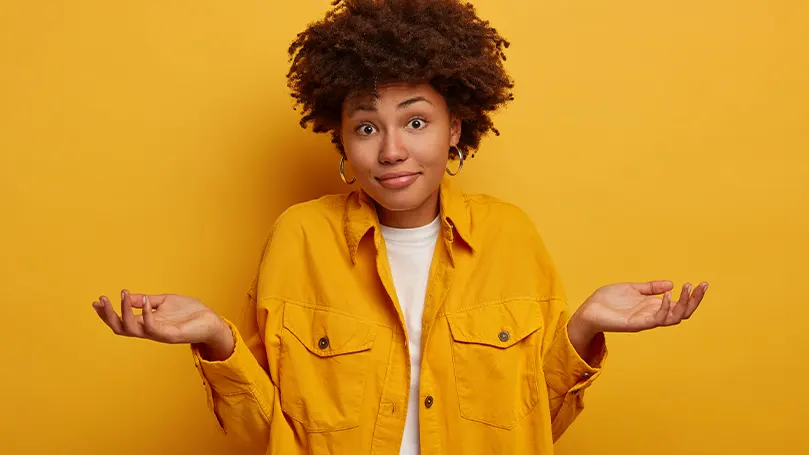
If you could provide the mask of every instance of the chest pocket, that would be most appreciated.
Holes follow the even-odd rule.
[[[307,308],[287,303],[284,309],[280,362],[279,367],[281,406],[285,414],[302,424],[310,432],[320,432],[346,429],[358,426],[365,392],[367,376],[372,373],[370,352],[375,340],[377,327],[373,324],[340,314]]]
[[[512,428],[535,407],[540,398],[537,375],[538,347],[542,320],[538,301],[511,301],[506,303],[482,307],[447,316],[453,340],[452,351],[458,398],[462,417],[504,429]]]

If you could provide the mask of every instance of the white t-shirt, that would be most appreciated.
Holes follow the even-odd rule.
[[[419,385],[421,358],[421,345],[422,319],[430,268],[435,247],[440,228],[440,218],[436,217],[430,224],[421,227],[404,229],[381,226],[381,233],[386,243],[387,254],[396,292],[403,314],[409,340],[409,349],[411,364],[410,392],[403,437],[399,455],[418,455],[420,451],[419,430]]]

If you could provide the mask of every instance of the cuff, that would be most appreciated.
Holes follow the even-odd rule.
[[[234,324],[223,318],[231,329],[234,339],[234,351],[228,358],[222,361],[208,361],[202,358],[197,348],[191,344],[192,356],[196,367],[201,377],[203,386],[206,392],[208,407],[216,413],[213,392],[221,396],[234,395],[252,392],[252,383],[256,373],[255,369],[260,368],[255,361],[251,353]]]
[[[570,342],[566,324],[556,336],[544,362],[543,367],[548,386],[561,396],[570,393],[576,394],[581,390],[590,386],[600,374],[606,361],[608,351],[606,345],[604,333],[597,334],[592,343],[592,348],[595,354],[592,366],[582,359]]]
[[[219,395],[231,395],[250,391],[250,385],[254,380],[255,376],[254,367],[255,362],[246,344],[243,340],[238,330],[233,323],[223,318],[232,331],[234,342],[234,351],[227,359],[220,361],[210,361],[203,359],[195,345],[191,347],[195,365],[203,378]]]

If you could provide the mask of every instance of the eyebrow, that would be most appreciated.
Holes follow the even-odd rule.
[[[359,103],[352,106],[348,113],[349,118],[359,111],[374,112],[378,111],[374,105],[367,104],[363,104]],[[422,96],[417,96],[403,101],[397,105],[397,109],[402,109],[412,105],[419,102],[425,102],[431,105],[433,104],[429,100]]]
[[[433,104],[423,96],[419,96],[417,97],[411,98],[400,103],[397,107],[397,109],[401,109],[409,106],[418,102],[425,102],[431,105]]]

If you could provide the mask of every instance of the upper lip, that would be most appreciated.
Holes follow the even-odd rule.
[[[418,172],[399,171],[401,172],[394,172],[386,173],[382,175],[377,177],[378,180],[386,180],[418,174],[420,172]]]

